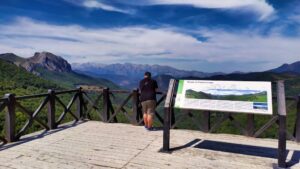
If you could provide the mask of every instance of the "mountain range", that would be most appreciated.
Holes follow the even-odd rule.
[[[166,90],[168,86],[169,81],[171,78],[180,79],[200,79],[223,80],[250,80],[272,81],[280,79],[293,79],[300,74],[300,61],[290,64],[284,64],[277,68],[261,72],[254,72],[250,73],[240,72],[234,72],[229,74],[221,73],[223,72],[208,73],[197,71],[189,71],[181,70],[168,66],[154,65],[132,64],[128,63],[122,64],[111,64],[109,65],[93,63],[84,63],[80,64],[78,63],[72,64],[72,66],[76,72],[84,74],[95,77],[100,77],[105,78],[112,81],[120,86],[124,88],[131,89],[137,87],[140,79],[143,78],[143,74],[145,71],[149,71],[153,73],[153,78],[158,81],[159,85],[162,90]]]
[[[209,77],[215,75],[220,75],[225,74],[221,72],[209,73],[197,71],[190,71],[177,69],[169,66],[158,65],[138,64],[125,63],[123,64],[118,63],[116,64],[109,64],[109,65],[93,63],[86,63],[78,64],[80,63],[75,63],[71,65],[76,72],[84,74],[95,77],[100,77],[105,78],[112,81],[118,85],[122,87],[130,89],[134,88],[138,86],[138,82],[143,78],[144,72],[148,71],[151,72],[154,78],[162,75],[166,76],[170,76],[178,78],[189,76],[199,77],[203,78],[204,77]]]
[[[153,78],[157,80],[161,90],[167,90],[168,86],[169,80],[173,78],[178,79],[194,79],[217,80],[231,80],[254,81],[267,81],[286,80],[288,89],[287,92],[291,94],[296,92],[300,92],[300,61],[289,64],[284,64],[277,68],[261,72],[254,72],[248,73],[238,72],[227,74],[220,72],[212,73],[208,73],[197,71],[189,71],[177,69],[169,66],[133,64],[128,63],[122,64],[111,64],[109,65],[93,63],[71,64],[61,57],[48,52],[38,52],[29,58],[22,58],[12,53],[0,54],[0,60],[3,60],[25,70],[42,78],[63,86],[67,88],[72,88],[78,85],[82,84],[104,86],[112,88],[117,88],[132,89],[138,87],[138,83],[143,77],[144,71],[149,71],[153,73]]]
[[[193,76],[200,77],[206,77],[214,75],[225,74],[221,72],[209,73],[197,71],[190,71],[177,69],[169,66],[158,65],[138,64],[127,63],[121,64],[120,63],[112,64],[105,65],[105,64],[90,63],[86,63],[78,64],[80,63],[75,63],[71,66],[75,69],[73,70],[84,71],[95,71],[94,74],[102,75],[109,74],[113,74],[123,76],[139,76],[139,77],[146,71],[152,72],[153,76],[164,74],[165,75],[171,75],[177,77]]]

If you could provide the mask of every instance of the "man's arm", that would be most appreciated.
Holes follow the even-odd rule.
[[[139,84],[139,89],[140,93],[142,90],[143,84],[142,86],[142,81],[140,81]]]
[[[158,92],[158,85],[156,80],[154,84],[155,86],[155,91]]]

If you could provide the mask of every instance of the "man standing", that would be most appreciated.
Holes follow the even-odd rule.
[[[152,130],[153,121],[153,117],[155,113],[156,105],[156,92],[158,88],[157,82],[151,78],[151,73],[149,72],[145,72],[144,77],[144,79],[140,81],[139,88],[141,92],[140,99],[142,106],[143,116],[145,127],[146,129],[151,130]]]

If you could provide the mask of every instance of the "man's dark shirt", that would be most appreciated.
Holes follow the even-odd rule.
[[[155,80],[147,78],[146,78],[142,80],[141,79],[139,86],[141,92],[140,99],[141,102],[149,100],[155,100],[156,102],[156,90],[158,87],[157,82]]]

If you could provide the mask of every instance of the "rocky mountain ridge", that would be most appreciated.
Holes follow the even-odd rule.
[[[50,71],[59,72],[71,72],[72,70],[71,66],[66,60],[59,56],[57,56],[49,52],[36,52],[33,57],[27,58],[23,58],[16,55],[12,53],[8,53],[2,54],[0,55],[0,59],[2,59],[13,63],[26,69],[27,71],[32,72],[36,72],[38,68],[42,68],[46,69]]]
[[[48,52],[40,52],[42,53],[36,52],[33,57],[26,59],[26,61],[20,65],[30,72],[35,71],[36,68],[37,70],[37,67],[41,67],[46,69],[50,71],[61,72],[71,72],[72,70],[71,66],[66,60],[61,57]]]

